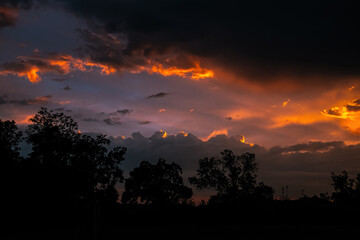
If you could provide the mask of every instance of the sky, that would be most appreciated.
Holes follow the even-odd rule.
[[[342,1],[251,1],[151,0],[0,0],[0,120],[16,120],[19,127],[29,125],[29,120],[42,106],[72,116],[79,125],[80,131],[86,133],[103,133],[111,137],[113,141],[128,147],[126,167],[134,167],[140,161],[162,157],[180,163],[188,176],[195,172],[197,159],[218,153],[228,147],[238,154],[245,151],[256,152],[259,165],[259,179],[274,187],[278,195],[282,186],[289,185],[289,192],[297,197],[303,188],[308,195],[331,190],[329,172],[346,170],[353,174],[360,172],[360,83],[360,44],[358,6]]]

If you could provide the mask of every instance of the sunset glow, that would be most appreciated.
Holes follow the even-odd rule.
[[[215,73],[211,70],[203,68],[201,68],[199,62],[194,62],[194,67],[190,68],[185,68],[171,67],[165,68],[162,64],[158,63],[152,65],[152,67],[147,71],[150,73],[155,73],[160,74],[164,76],[171,76],[173,75],[185,78],[186,77],[188,77],[192,79],[197,80],[208,78],[213,78]]]
[[[162,138],[166,138],[168,135],[166,131],[160,130],[161,133],[163,133],[162,136]]]
[[[189,134],[183,131],[180,131],[179,134],[181,134],[185,137],[189,136],[187,135]]]
[[[220,135],[226,135],[227,137],[228,133],[228,129],[223,129],[219,130],[215,130],[206,137],[200,139],[205,142],[212,138],[213,137]]]
[[[27,125],[32,123],[31,122],[30,119],[34,117],[34,114],[32,115],[21,116],[23,117],[16,121],[18,124],[23,124]]]

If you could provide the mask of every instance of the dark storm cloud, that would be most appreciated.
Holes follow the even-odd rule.
[[[25,9],[29,9],[33,6],[34,2],[34,0],[0,0],[0,6],[14,7],[19,8]],[[43,0],[39,0],[41,1],[36,1],[40,3],[45,3],[45,1]]]
[[[78,30],[84,44],[78,51],[85,57],[89,57],[92,61],[119,69],[147,65],[145,58],[158,58],[164,61],[170,56],[175,58],[186,54],[210,60],[211,65],[229,70],[241,76],[246,76],[259,81],[265,81],[281,76],[323,76],[323,82],[335,81],[340,76],[359,76],[360,34],[355,30],[359,28],[360,18],[358,11],[360,3],[343,1],[282,1],[278,2],[266,1],[231,1],[175,0],[171,1],[149,0],[120,1],[104,0],[88,0],[85,5],[83,0],[23,1],[7,1],[0,3],[17,8],[30,7],[31,3],[55,5],[87,20],[91,30]]]
[[[278,2],[266,1],[206,1],[198,0],[150,1],[146,0],[118,1],[88,0],[85,5],[82,0],[60,1],[62,6],[76,15],[86,18],[94,29],[101,23],[108,34],[123,34],[127,36],[128,43],[125,50],[118,52],[122,45],[116,48],[111,45],[101,45],[106,47],[98,48],[94,42],[104,41],[111,43],[111,38],[102,34],[105,38],[97,36],[92,36],[87,32],[82,32],[83,39],[90,44],[86,48],[91,52],[93,59],[103,62],[112,62],[116,60],[123,64],[126,56],[132,56],[135,52],[140,51],[146,56],[166,56],[170,52],[176,54],[180,52],[211,59],[219,66],[243,75],[247,75],[259,80],[278,76],[278,74],[344,76],[360,75],[358,56],[360,52],[360,36],[358,32],[360,17],[358,13],[359,3],[351,3],[344,1],[282,1]],[[328,78],[328,82],[336,78]],[[113,56],[108,58],[102,56]]]
[[[171,93],[160,92],[159,93],[151,95],[150,94],[147,98],[146,96],[147,99],[156,98],[161,98],[166,96],[170,94]]]
[[[103,30],[97,29],[97,32],[90,31],[85,29],[78,29],[79,36],[84,41],[84,45],[78,48],[77,51],[79,55],[83,57],[90,58],[91,61],[105,65],[113,68],[119,70],[125,69],[129,70],[135,68],[139,65],[145,65],[145,60],[137,54],[130,53],[126,51],[127,39],[122,33],[109,33]]]
[[[30,99],[24,99],[20,100],[10,99],[5,95],[1,96],[0,97],[0,105],[5,104],[9,104],[22,105],[26,106],[27,105],[39,105],[48,103],[49,101],[52,97],[51,95],[41,96],[43,97],[38,97]]]

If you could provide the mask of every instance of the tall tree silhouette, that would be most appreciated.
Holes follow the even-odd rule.
[[[239,202],[254,200],[266,200],[273,199],[274,190],[270,187],[262,183],[256,185],[256,177],[257,165],[255,161],[255,153],[245,153],[240,155],[236,155],[230,150],[225,149],[221,154],[221,158],[210,157],[212,158],[204,157],[206,158],[199,160],[199,167],[197,170],[197,175],[189,178],[189,182],[197,188],[200,189],[215,189],[218,193],[209,200],[214,201],[218,201],[232,204],[236,204]]]
[[[95,199],[111,199],[116,202],[117,197],[113,190],[116,183],[123,181],[122,171],[119,164],[124,160],[123,155],[127,152],[125,148],[117,147],[110,151],[105,147],[111,143],[105,136],[100,134],[95,138],[79,133],[77,124],[71,117],[61,113],[55,113],[44,108],[41,109],[30,121],[34,124],[28,126],[26,132],[27,134],[26,141],[32,145],[32,151],[29,155],[26,165],[33,173],[30,178],[34,181],[31,185],[34,193],[44,201],[59,204],[76,204]]]
[[[136,203],[139,201],[143,203],[157,205],[162,205],[177,204],[181,201],[184,201],[192,197],[193,193],[191,189],[183,184],[182,169],[178,164],[174,163],[168,164],[165,160],[160,158],[156,164],[151,164],[150,162],[146,161],[141,162],[139,167],[130,172],[130,177],[125,180],[125,191],[122,196],[122,202],[127,203]]]

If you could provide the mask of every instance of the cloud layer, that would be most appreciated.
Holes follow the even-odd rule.
[[[113,146],[118,145],[127,147],[126,161],[124,163],[124,167],[129,170],[138,165],[141,161],[146,160],[155,162],[160,156],[168,161],[174,161],[178,163],[183,167],[185,176],[189,176],[194,175],[197,167],[198,160],[202,158],[211,156],[220,157],[220,152],[225,149],[231,149],[236,154],[247,152],[255,152],[259,170],[259,180],[263,181],[267,184],[272,185],[276,190],[276,196],[280,196],[282,186],[288,185],[290,197],[300,197],[302,188],[306,194],[310,195],[322,192],[332,191],[330,173],[345,170],[349,171],[353,175],[360,171],[360,164],[357,160],[360,153],[360,145],[345,145],[342,141],[332,142],[310,142],[282,147],[278,146],[267,149],[258,145],[252,145],[242,142],[242,136],[236,136],[228,137],[225,135],[217,135],[209,138],[206,142],[191,134],[181,133],[174,135],[164,134],[164,132],[157,132],[149,138],[145,137],[139,132],[134,132],[130,138],[116,138],[110,137]]]

